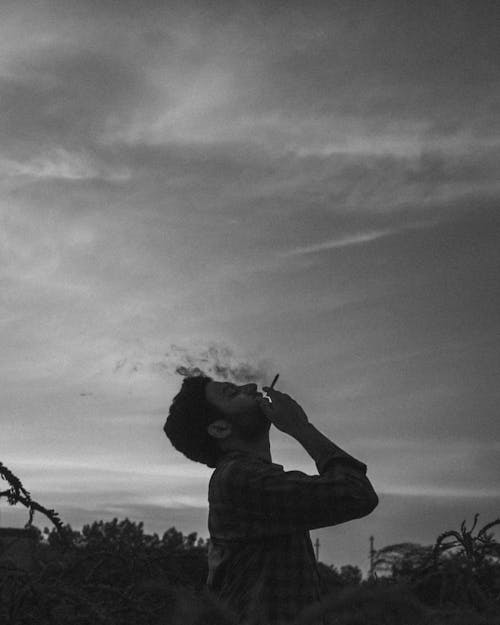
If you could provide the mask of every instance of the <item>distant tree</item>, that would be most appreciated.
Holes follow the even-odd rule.
[[[362,573],[358,566],[346,565],[341,566],[340,571],[333,565],[326,565],[322,562],[318,562],[318,568],[322,582],[322,585],[324,594],[329,594],[339,589],[349,586],[355,586],[360,584],[362,579]]]
[[[182,549],[184,545],[184,538],[182,532],[178,531],[174,526],[165,531],[161,539],[161,544],[165,549],[173,551]]]
[[[388,575],[395,580],[410,576],[416,571],[425,566],[432,561],[433,550],[432,546],[425,546],[415,543],[408,542],[389,545],[376,552],[374,563],[374,573],[379,575],[382,574]]]
[[[335,566],[331,565],[326,565],[322,562],[318,562],[317,564],[322,584],[323,591],[326,595],[333,591],[342,587],[342,581],[339,572]]]
[[[203,538],[198,538],[196,532],[190,533],[189,535],[185,536],[174,527],[170,527],[162,536],[161,543],[165,548],[175,550],[177,549],[186,550],[198,548],[208,548]]]
[[[356,586],[360,584],[362,580],[362,573],[359,567],[349,564],[341,566],[340,571],[340,577],[344,586]]]

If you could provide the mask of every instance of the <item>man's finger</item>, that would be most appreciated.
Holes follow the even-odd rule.
[[[268,396],[273,397],[276,399],[280,398],[281,399],[285,399],[292,400],[292,398],[287,394],[280,391],[278,391],[269,387],[263,387],[264,392],[265,391]]]
[[[266,408],[272,409],[273,406],[272,405],[271,401],[263,397],[258,397],[256,400],[259,405]]]
[[[284,394],[274,389],[273,389],[269,387],[263,387],[263,390],[268,394]]]

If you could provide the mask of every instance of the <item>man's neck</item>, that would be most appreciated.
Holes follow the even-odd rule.
[[[223,448],[225,453],[232,451],[242,451],[254,455],[267,461],[272,462],[269,436],[267,436],[254,442],[244,441],[239,439],[235,439],[227,443]]]

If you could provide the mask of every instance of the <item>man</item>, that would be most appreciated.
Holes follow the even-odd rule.
[[[367,467],[334,444],[310,423],[305,412],[289,395],[263,387],[271,401],[258,392],[255,384],[237,385],[201,376],[185,379],[171,406],[164,430],[174,446],[188,457],[215,468],[209,483],[209,531],[210,535],[208,588],[237,615],[237,622],[246,625],[276,625],[292,622],[303,609],[320,603],[320,581],[310,537],[309,530],[338,524],[368,515],[378,505],[378,498],[366,475]],[[269,437],[270,424],[297,440],[316,463],[319,474],[311,476],[299,471],[284,471],[283,467],[272,462]]]

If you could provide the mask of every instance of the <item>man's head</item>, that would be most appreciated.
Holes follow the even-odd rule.
[[[208,402],[222,413],[222,417],[209,425],[208,430],[209,434],[220,441],[230,442],[233,438],[246,443],[251,443],[261,440],[269,431],[271,423],[265,416],[255,398],[263,395],[257,391],[257,384],[250,384],[238,386],[229,382],[217,382],[212,380],[207,385],[205,394]]]
[[[215,467],[219,456],[234,443],[242,442],[252,444],[267,436],[271,423],[264,415],[256,400],[258,394],[256,384],[250,384],[238,386],[229,382],[216,382],[207,376],[185,378],[180,391],[175,397],[170,407],[164,430],[174,447],[193,460]]]

